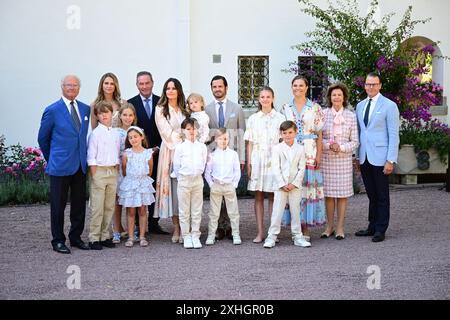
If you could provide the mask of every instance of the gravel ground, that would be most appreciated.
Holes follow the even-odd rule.
[[[356,299],[450,299],[450,275],[450,194],[435,187],[420,188],[393,188],[391,195],[391,223],[384,242],[372,243],[369,238],[355,238],[354,232],[367,226],[368,199],[364,193],[350,198],[346,224],[346,240],[319,239],[322,228],[312,230],[312,248],[300,248],[292,245],[289,230],[282,230],[280,243],[273,249],[264,249],[261,244],[251,243],[255,234],[254,199],[239,199],[243,245],[233,246],[230,240],[221,240],[211,247],[204,246],[201,250],[186,250],[180,245],[170,243],[170,236],[152,236],[148,248],[125,248],[122,242],[117,248],[98,251],[84,251],[74,248],[71,255],[58,254],[51,249],[49,205],[0,207],[1,248],[0,275],[0,299],[135,299],[194,300],[198,299],[215,300],[247,299],[251,300]],[[66,282],[70,275],[67,270],[73,264],[80,268],[80,289],[69,289]],[[369,290],[367,286],[369,277],[373,277],[370,265],[380,270],[380,288]],[[201,241],[205,242],[209,202],[205,201]],[[171,221],[165,220],[160,223],[166,230],[171,231]],[[66,230],[68,230],[68,212],[66,212]],[[87,227],[82,238],[87,241]]]

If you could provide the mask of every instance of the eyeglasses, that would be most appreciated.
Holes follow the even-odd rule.
[[[365,83],[365,86],[371,88],[376,87],[380,85],[380,83]]]
[[[79,84],[63,84],[64,87],[73,88],[78,88],[79,86]]]

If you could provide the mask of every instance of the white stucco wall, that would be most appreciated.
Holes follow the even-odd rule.
[[[135,87],[135,73],[146,68],[153,73],[155,80],[154,92],[160,94],[164,80],[171,76],[179,78],[187,94],[193,91],[202,94],[208,103],[212,98],[209,85],[212,75],[222,74],[227,77],[229,84],[229,98],[237,102],[237,55],[269,55],[270,86],[275,90],[276,106],[290,99],[290,81],[293,75],[281,72],[290,62],[296,60],[298,53],[289,47],[306,39],[303,33],[314,28],[313,20],[301,12],[297,0],[133,0],[129,1],[109,0],[1,0],[0,5],[0,133],[5,134],[9,145],[19,142],[25,145],[37,145],[36,139],[40,118],[44,107],[60,97],[60,79],[64,74],[75,73],[81,78],[82,84],[79,99],[89,104],[95,98],[99,80],[102,74],[111,71],[118,76],[123,97],[128,98],[138,93]],[[407,6],[413,4],[413,18],[432,17],[432,21],[424,25],[417,25],[415,35],[441,41],[439,46],[443,55],[450,55],[450,45],[448,34],[450,27],[447,15],[450,10],[450,2],[446,0],[400,0],[396,1],[380,0],[380,15],[390,12],[398,13],[391,21],[396,25]],[[69,5],[76,5],[80,10],[80,29],[69,30],[66,22],[72,22],[73,14],[66,12]],[[449,65],[447,60],[443,72],[445,95],[449,95],[450,84]],[[212,54],[220,54],[223,60],[220,64],[212,64]],[[369,0],[359,0],[361,11],[366,12]],[[321,0],[314,3],[325,6],[326,0]]]

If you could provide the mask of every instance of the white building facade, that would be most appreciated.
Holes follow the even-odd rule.
[[[289,47],[306,40],[305,32],[314,29],[314,20],[300,11],[302,6],[295,0],[132,0],[128,1],[112,0],[18,0],[1,0],[0,5],[0,113],[0,134],[5,135],[8,144],[20,143],[24,146],[36,146],[40,118],[45,107],[61,97],[60,80],[67,73],[79,75],[82,85],[78,99],[89,104],[95,99],[100,77],[107,72],[113,72],[118,76],[123,99],[128,99],[138,93],[135,83],[135,76],[138,71],[147,70],[152,72],[155,82],[154,93],[160,95],[164,81],[170,77],[177,77],[183,85],[185,93],[196,92],[202,94],[207,102],[211,100],[210,81],[215,74],[225,75],[229,84],[228,98],[238,102],[242,91],[244,77],[239,72],[244,64],[261,62],[265,73],[262,78],[275,90],[275,105],[281,105],[291,98],[290,82],[294,74],[280,71],[289,67],[288,63],[297,60],[299,53]],[[413,6],[413,19],[433,18],[430,22],[416,27],[414,36],[419,36],[432,41],[441,41],[438,48],[441,54],[450,56],[449,23],[450,2],[446,0],[436,0],[396,1],[380,0],[380,14],[397,13],[392,19],[394,28],[409,4]],[[442,61],[433,66],[433,78],[444,87],[444,96],[448,96],[450,86],[449,61]],[[445,106],[438,110],[441,119],[448,123],[450,119]],[[366,12],[370,0],[359,0],[360,12]],[[326,6],[326,0],[319,0],[316,4]]]

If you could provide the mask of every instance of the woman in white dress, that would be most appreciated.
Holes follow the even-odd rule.
[[[244,136],[244,140],[248,141],[246,150],[248,159],[247,170],[249,180],[247,189],[251,191],[255,191],[255,213],[257,225],[257,234],[253,241],[255,243],[262,243],[264,236],[264,195],[267,194],[268,198],[268,202],[269,222],[271,218],[274,197],[273,190],[273,178],[271,164],[272,147],[279,143],[280,135],[280,124],[285,120],[284,116],[276,111],[273,106],[274,94],[273,90],[269,87],[263,87],[259,94],[258,112],[250,116],[248,120]]]
[[[174,153],[176,145],[182,142],[181,124],[185,118],[189,116],[186,107],[186,102],[181,83],[176,78],[169,78],[164,84],[162,94],[155,111],[155,121],[162,140],[158,161],[156,188],[154,218],[171,218],[174,225],[174,229],[172,238],[172,242],[176,243],[180,241],[180,227],[178,213],[177,188],[177,182],[176,178],[172,178],[170,175]]]

